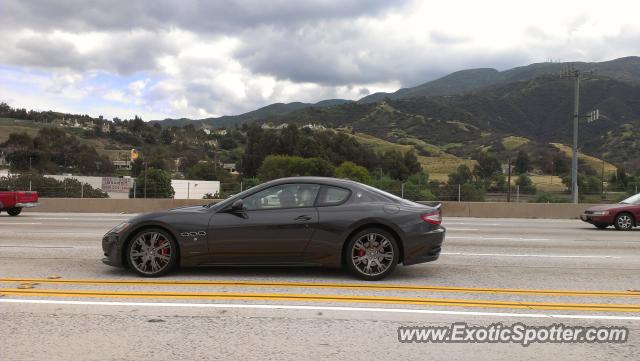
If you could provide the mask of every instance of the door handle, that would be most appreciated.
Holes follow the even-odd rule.
[[[312,219],[313,218],[307,215],[303,215],[299,216],[293,219],[296,221],[308,221]]]

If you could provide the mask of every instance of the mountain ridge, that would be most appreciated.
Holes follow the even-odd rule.
[[[571,66],[579,70],[594,70],[597,74],[633,84],[640,84],[640,56],[629,56],[601,62],[552,62],[534,63],[501,71],[491,68],[480,68],[460,70],[430,81],[412,87],[400,89],[392,93],[381,92],[368,95],[356,101],[341,99],[328,99],[313,103],[292,102],[288,103],[274,103],[249,112],[237,115],[227,115],[213,118],[195,119],[186,118],[157,120],[151,121],[164,126],[183,126],[189,124],[200,127],[227,127],[285,115],[304,108],[323,108],[337,106],[352,103],[373,103],[388,99],[403,99],[421,97],[452,95],[461,93],[478,91],[491,86],[529,80],[541,76],[559,74],[564,68]]]

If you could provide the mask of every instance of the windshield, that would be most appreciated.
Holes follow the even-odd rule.
[[[640,204],[640,193],[639,193],[624,200],[619,203],[628,204]]]

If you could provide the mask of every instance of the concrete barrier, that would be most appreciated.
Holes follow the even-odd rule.
[[[40,205],[37,207],[24,209],[24,211],[31,212],[69,212],[92,213],[141,213],[168,209],[177,207],[199,205],[220,201],[221,200],[185,199],[116,199],[84,198],[39,198]]]
[[[528,203],[478,202],[442,202],[443,213],[445,217],[512,218],[577,219],[584,209],[589,208],[592,204],[562,204]],[[188,200],[166,199],[118,199],[40,198],[40,207],[25,209],[26,212],[70,212],[93,213],[141,213],[161,210],[184,206],[200,205],[221,200],[208,200],[196,199]]]

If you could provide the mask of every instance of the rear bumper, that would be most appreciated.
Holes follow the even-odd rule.
[[[40,206],[38,202],[25,202],[23,203],[16,203],[15,206],[17,208],[28,208]]]
[[[441,252],[441,247],[445,237],[446,229],[441,227],[435,229],[405,240],[404,247],[404,254],[403,265],[410,265],[434,261],[438,259]]]

